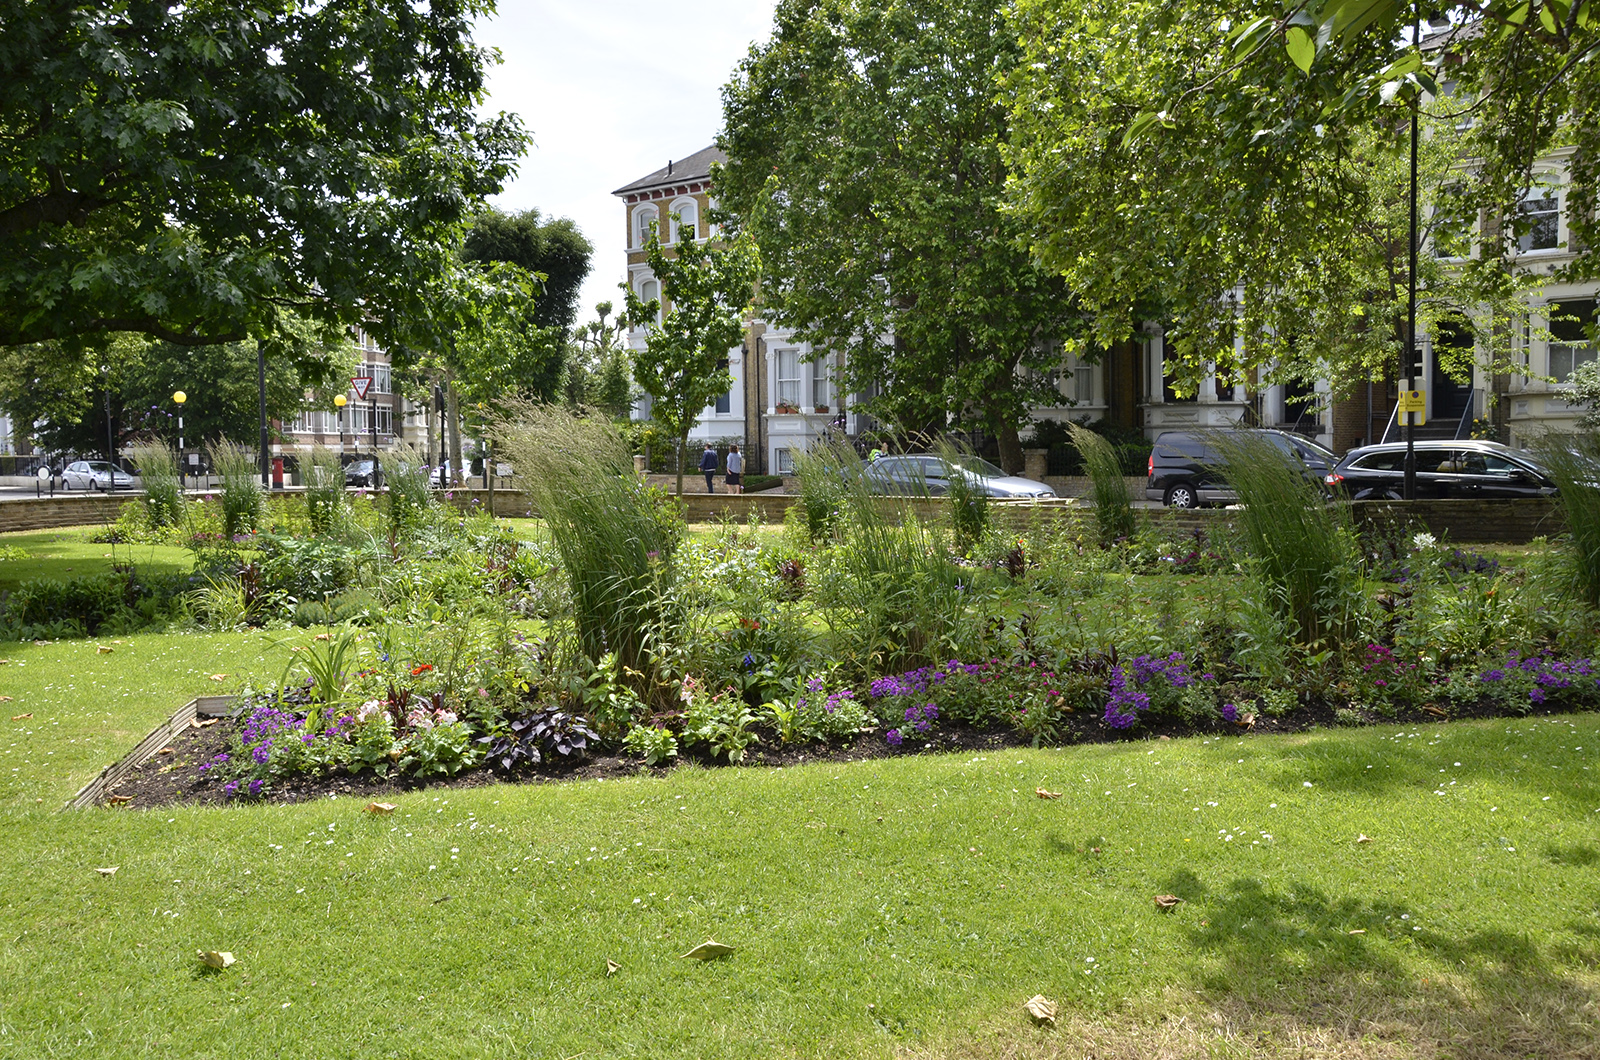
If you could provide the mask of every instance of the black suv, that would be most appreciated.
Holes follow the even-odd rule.
[[[1146,498],[1160,501],[1168,507],[1193,508],[1206,504],[1233,503],[1238,498],[1225,480],[1226,460],[1216,443],[1220,439],[1258,439],[1273,445],[1300,462],[1320,482],[1338,461],[1334,453],[1300,436],[1274,430],[1225,428],[1199,431],[1165,432],[1156,437],[1148,463]]]
[[[1418,498],[1492,498],[1549,496],[1557,490],[1547,471],[1533,454],[1487,440],[1427,440],[1414,442],[1416,465],[1416,494]],[[1326,484],[1343,490],[1354,499],[1398,499],[1402,496],[1406,447],[1404,443],[1387,443],[1352,449],[1325,477]]]

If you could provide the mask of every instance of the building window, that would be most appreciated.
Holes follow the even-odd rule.
[[[811,381],[812,405],[818,411],[829,411],[833,404],[833,393],[830,360],[828,356],[820,356],[811,363]]]
[[[1094,383],[1094,371],[1092,365],[1079,365],[1073,369],[1074,400],[1076,404],[1085,405],[1091,405],[1095,403]]]
[[[779,474],[792,474],[794,470],[792,452],[789,448],[779,448],[774,450],[774,470]]]
[[[1559,241],[1559,201],[1556,192],[1550,189],[1539,189],[1528,194],[1519,205],[1515,229],[1518,236],[1518,250],[1522,252],[1557,249]]]
[[[358,376],[373,379],[368,393],[388,394],[392,393],[392,378],[390,365],[371,362],[365,362],[359,367]]]
[[[720,394],[716,399],[714,408],[716,415],[726,415],[730,413],[731,409],[731,391]]]
[[[778,349],[775,354],[776,366],[776,384],[775,391],[776,405],[798,410],[800,402],[800,362],[798,349]]]
[[[1439,189],[1430,226],[1430,236],[1435,256],[1443,258],[1466,258],[1470,256],[1477,219],[1476,209],[1466,200],[1467,190],[1462,184],[1451,184]]]
[[[641,205],[634,210],[634,223],[633,235],[635,247],[642,247],[648,242],[651,231],[651,226],[657,221],[658,211],[654,205]]]
[[[657,307],[655,318],[657,325],[662,321],[662,308],[658,300],[660,296],[660,289],[658,281],[651,279],[646,279],[639,284],[639,299],[646,303],[657,300]]]
[[[1596,360],[1596,349],[1591,330],[1596,324],[1596,303],[1592,301],[1576,301],[1551,304],[1548,308],[1548,324],[1551,340],[1548,346],[1548,373],[1559,383],[1568,381],[1573,371],[1582,364]]]
[[[671,210],[670,242],[675,243],[680,241],[685,232],[691,240],[698,238],[698,213],[697,204],[691,199],[684,199],[674,203]]]

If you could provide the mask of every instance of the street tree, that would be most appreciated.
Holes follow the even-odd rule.
[[[865,409],[903,429],[943,429],[956,424],[982,427],[998,438],[1003,464],[1013,472],[1022,466],[1019,432],[1030,404],[1052,399],[1044,380],[1059,364],[1059,341],[1073,333],[1077,312],[1061,278],[1036,266],[1026,245],[1024,224],[1001,210],[1006,170],[1003,149],[1013,133],[997,80],[1023,58],[999,0],[784,0],[778,5],[771,41],[753,48],[723,92],[727,165],[714,178],[720,203],[761,245],[764,269],[761,313],[819,351],[842,351],[842,389],[867,394]]]
[[[267,338],[286,327],[287,313],[330,325],[361,325],[387,342],[400,321],[427,315],[420,293],[432,279],[454,271],[461,226],[512,171],[528,140],[515,116],[478,117],[493,52],[476,46],[469,32],[474,21],[493,12],[492,0],[261,0],[243,7],[228,0],[0,0],[0,347],[135,331],[184,347]]]
[[[705,408],[732,386],[729,352],[741,345],[761,266],[761,257],[748,230],[726,241],[704,242],[684,238],[669,248],[663,247],[654,225],[645,248],[648,264],[661,286],[662,298],[641,301],[628,284],[619,285],[626,295],[628,321],[647,328],[646,347],[634,354],[634,379],[652,399],[651,415],[677,444],[677,494],[682,495],[687,436]]]
[[[1008,75],[1016,136],[1010,148],[1012,209],[1029,224],[1033,252],[1072,286],[1101,337],[1125,334],[1145,315],[1166,322],[1176,382],[1190,389],[1209,369],[1237,379],[1331,377],[1337,389],[1380,376],[1409,345],[1405,322],[1409,280],[1408,132],[1412,106],[1422,108],[1419,176],[1422,255],[1417,268],[1419,332],[1455,335],[1454,349],[1475,349],[1490,371],[1506,368],[1531,277],[1506,267],[1504,239],[1472,239],[1481,214],[1490,233],[1515,235],[1515,218],[1496,226],[1506,201],[1481,162],[1482,131],[1459,129],[1467,91],[1440,99],[1422,56],[1407,44],[1393,16],[1350,32],[1329,28],[1335,42],[1302,67],[1303,20],[1344,0],[1286,8],[1271,0],[1215,4],[1091,0],[1018,0],[1013,20],[1028,57]]]

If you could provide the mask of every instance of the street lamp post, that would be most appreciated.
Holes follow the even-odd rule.
[[[346,396],[342,393],[335,396],[333,400],[337,410],[339,428],[341,461],[344,454],[345,444],[344,436],[345,432],[344,409],[348,402]]]
[[[186,393],[180,389],[171,396],[178,409],[178,451],[177,455],[180,474],[180,492],[186,488],[186,472],[184,448],[183,406],[186,400]]]

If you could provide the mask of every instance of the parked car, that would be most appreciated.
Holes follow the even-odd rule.
[[[1202,431],[1164,432],[1155,439],[1148,463],[1146,497],[1175,508],[1195,508],[1202,505],[1234,503],[1238,497],[1226,482],[1226,458],[1218,442],[1230,439],[1240,443],[1256,439],[1272,445],[1305,466],[1308,474],[1320,482],[1339,460],[1333,452],[1301,436],[1275,430],[1222,428]]]
[[[134,477],[106,461],[91,461],[81,460],[70,463],[62,472],[63,489],[131,489],[134,485]]]
[[[378,474],[378,465],[375,459],[366,458],[355,460],[346,465],[344,470],[346,486],[366,487],[370,488],[376,485]]]
[[[863,473],[873,493],[942,496],[948,494],[952,475],[961,475],[990,498],[1007,499],[1056,497],[1056,491],[1047,484],[1023,477],[1006,475],[1002,469],[978,457],[960,457],[955,465],[947,464],[940,456],[929,454],[879,456],[865,465]]]
[[[1416,496],[1420,499],[1447,498],[1537,497],[1553,495],[1557,489],[1549,474],[1534,454],[1491,441],[1467,440],[1426,440],[1414,442],[1416,466]],[[1354,499],[1399,499],[1403,494],[1406,446],[1403,442],[1372,445],[1350,450],[1324,478],[1328,486],[1340,489]]]

